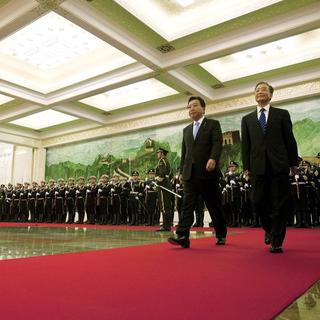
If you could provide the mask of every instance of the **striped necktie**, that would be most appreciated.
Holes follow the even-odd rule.
[[[266,126],[267,126],[265,113],[265,109],[263,107],[260,111],[261,114],[259,118],[259,123],[263,133],[264,135],[266,132]]]

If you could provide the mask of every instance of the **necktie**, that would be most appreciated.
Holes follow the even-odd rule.
[[[263,133],[264,135],[266,132],[266,127],[267,123],[266,122],[265,110],[263,107],[260,111],[261,114],[259,118],[259,123]]]
[[[195,122],[193,128],[193,136],[195,140],[200,126],[200,122]]]

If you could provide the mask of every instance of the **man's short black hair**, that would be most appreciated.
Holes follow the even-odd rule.
[[[262,82],[257,83],[255,87],[255,91],[259,85],[264,84],[268,86],[269,91],[271,94],[272,95],[274,91],[274,88],[268,83],[264,81],[260,81]]]
[[[204,99],[198,96],[191,96],[188,101],[188,105],[191,101],[196,100],[198,100],[200,103],[202,108],[205,108],[206,107],[206,103],[205,103]]]

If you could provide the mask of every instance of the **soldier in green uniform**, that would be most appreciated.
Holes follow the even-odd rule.
[[[172,172],[170,164],[167,158],[168,151],[163,148],[159,148],[157,151],[158,163],[155,170],[156,172],[156,181],[158,185],[166,188],[171,190],[172,186],[171,181],[172,176]],[[162,211],[163,223],[162,227],[158,231],[171,231],[171,228],[173,219],[173,215],[172,204],[173,198],[171,193],[159,187],[158,190],[158,196],[160,208],[160,213]]]

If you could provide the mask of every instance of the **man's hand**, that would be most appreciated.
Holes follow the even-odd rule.
[[[213,159],[209,159],[206,166],[206,170],[209,172],[213,171],[215,169],[216,165],[216,161]]]

